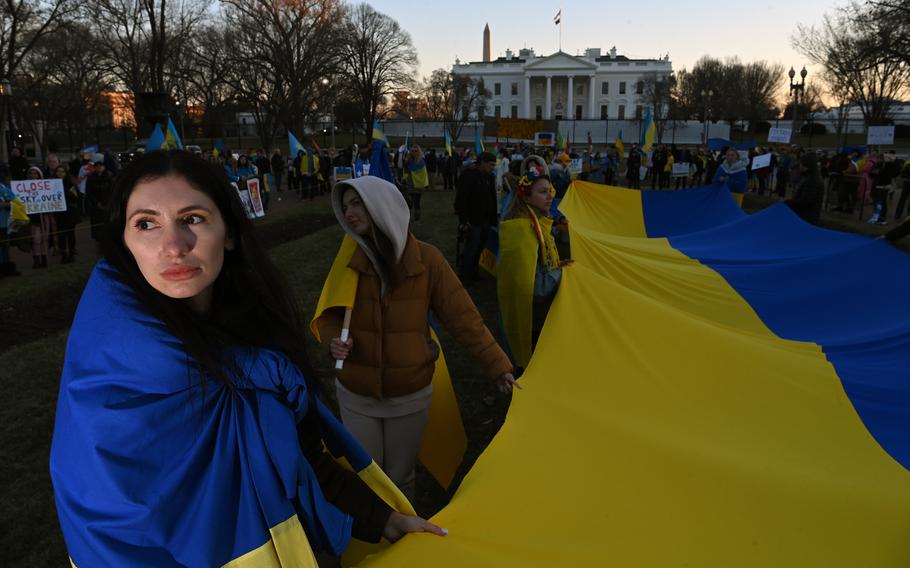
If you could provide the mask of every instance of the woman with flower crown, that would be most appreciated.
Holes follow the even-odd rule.
[[[549,215],[555,192],[543,160],[532,155],[522,163],[520,176],[515,186],[513,199],[506,205],[499,229],[499,259],[497,267],[497,287],[504,330],[513,361],[517,367],[526,368],[561,279],[562,268],[573,261],[560,259],[552,231],[554,219]]]

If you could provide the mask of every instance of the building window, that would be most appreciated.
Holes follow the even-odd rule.
[[[535,109],[535,117],[538,121],[542,119],[542,106],[538,105],[537,105]]]
[[[580,120],[582,119],[582,109],[583,109],[582,105],[576,105],[575,108],[575,119]]]
[[[619,94],[626,94],[626,82],[620,82],[619,85]]]
[[[643,81],[638,81],[636,84],[636,94],[640,94],[639,95],[643,94]]]
[[[518,118],[518,106],[516,105],[512,105],[511,108],[511,118],[516,119]]]
[[[494,95],[501,95],[501,84],[497,82],[498,83],[494,83]]]
[[[642,117],[642,106],[640,105],[636,105],[635,110],[635,119],[639,121]]]
[[[618,111],[617,116],[618,120],[624,120],[625,118],[625,105],[620,104],[618,107]]]
[[[513,82],[512,84],[511,82],[511,95],[513,96],[517,96],[518,94],[518,84],[517,82]]]
[[[501,106],[497,105],[495,106],[494,107],[494,116],[498,118],[499,117],[501,116]]]
[[[583,84],[580,84],[576,85],[576,95],[579,96],[583,96],[584,92],[584,86]]]
[[[609,93],[609,83],[605,81],[605,82],[602,83],[601,87],[601,94],[604,95],[608,95]]]
[[[608,118],[608,105],[601,105],[600,110],[600,116],[601,120],[607,120]]]

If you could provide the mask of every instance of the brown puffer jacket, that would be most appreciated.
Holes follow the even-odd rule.
[[[408,395],[430,385],[438,352],[430,337],[429,314],[445,327],[492,379],[512,370],[512,364],[484,324],[470,297],[439,250],[414,238],[408,230],[410,213],[407,204],[395,185],[376,177],[365,176],[336,184],[332,191],[332,205],[339,223],[358,246],[347,266],[359,274],[350,330],[353,347],[338,378],[347,389],[358,394],[378,399]],[[373,229],[370,236],[360,235],[349,226],[345,218],[342,202],[343,193],[351,189],[357,192],[372,221]],[[343,309],[326,311],[317,323],[321,340],[326,345],[340,335]]]
[[[358,247],[348,266],[360,274],[350,329],[353,347],[338,378],[345,387],[355,393],[380,399],[410,394],[430,385],[438,353],[429,333],[428,314],[432,311],[435,322],[440,323],[473,358],[492,380],[513,369],[511,363],[486,327],[472,300],[440,251],[408,234],[403,256],[390,279],[390,288],[385,297],[380,296],[381,282],[366,254]],[[344,310],[332,309],[319,320],[319,333],[326,348],[332,338],[339,338]]]

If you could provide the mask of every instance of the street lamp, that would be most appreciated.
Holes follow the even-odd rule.
[[[335,150],[335,134],[334,111],[334,98],[329,90],[330,104],[331,128],[331,148],[334,153]],[[328,78],[324,78],[320,81],[324,87],[328,89],[330,85],[330,82]]]
[[[794,83],[794,80],[796,73],[792,66],[788,73],[790,81],[790,94],[794,97],[791,131],[791,136],[795,137],[796,133],[797,118],[796,118],[800,95],[804,95],[805,83],[805,79],[808,73],[804,65],[800,72],[801,82],[799,83]]]
[[[0,99],[2,99],[2,114],[0,114],[0,142],[0,153],[4,162],[9,162],[10,154],[8,128],[8,115],[12,92],[10,81],[5,77],[0,80]]]
[[[704,103],[704,145],[707,146],[708,142],[708,117],[709,107],[710,101],[713,96],[713,90],[710,89],[706,91],[702,89],[701,93]]]

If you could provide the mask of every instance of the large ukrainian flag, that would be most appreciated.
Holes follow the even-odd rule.
[[[910,296],[910,257],[883,242],[806,225],[782,203],[750,216],[742,212],[725,189],[714,186],[675,192],[641,192],[576,181],[561,206],[570,221],[574,265],[567,269],[539,343],[503,427],[435,522],[450,529],[445,540],[415,535],[389,549],[368,566],[493,566],[910,567]]]

